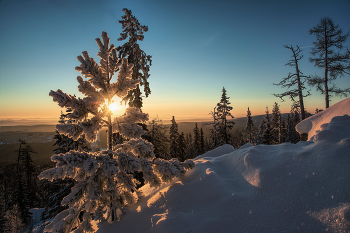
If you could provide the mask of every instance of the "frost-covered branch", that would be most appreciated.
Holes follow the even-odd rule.
[[[78,76],[79,89],[86,97],[80,98],[67,94],[60,90],[50,92],[50,96],[61,106],[72,110],[67,116],[68,120],[66,124],[60,124],[55,127],[61,133],[76,140],[84,133],[86,140],[91,142],[95,141],[99,130],[104,126],[108,126],[107,137],[109,138],[106,151],[90,152],[83,152],[72,150],[66,153],[52,156],[51,160],[56,162],[56,167],[45,171],[40,174],[39,178],[48,180],[70,178],[76,181],[71,193],[63,199],[62,204],[70,207],[56,216],[52,223],[47,226],[44,230],[55,232],[69,232],[73,230],[90,232],[94,231],[91,221],[105,221],[112,222],[118,219],[128,205],[137,201],[141,194],[136,188],[140,182],[134,178],[133,173],[142,172],[144,180],[152,186],[159,186],[163,182],[168,182],[184,174],[188,170],[194,167],[193,161],[186,161],[181,163],[176,159],[168,161],[160,159],[155,159],[153,144],[140,138],[145,132],[138,124],[148,122],[149,116],[138,108],[130,106],[123,115],[115,117],[112,122],[111,113],[105,103],[110,103],[113,96],[124,97],[128,92],[137,88],[140,81],[132,79],[133,67],[125,58],[119,64],[116,51],[113,45],[109,45],[109,39],[107,33],[103,32],[101,39],[95,39],[100,49],[98,56],[102,59],[98,65],[85,51],[78,59],[82,64],[76,68],[84,77]],[[112,148],[111,138],[113,132],[117,132],[124,138],[129,139]],[[117,81],[111,84],[112,78],[118,70]]]

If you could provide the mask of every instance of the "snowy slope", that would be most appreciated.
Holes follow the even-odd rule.
[[[282,232],[344,232],[350,231],[350,116],[341,116],[335,117],[329,122],[331,111],[329,110],[318,117],[316,127],[324,123],[329,123],[323,130],[317,133],[312,141],[302,142],[295,144],[286,143],[272,146],[264,145],[255,146],[247,145],[237,150],[227,145],[198,157],[195,161],[196,167],[185,175],[185,177],[157,190],[148,189],[148,186],[143,187],[145,197],[123,215],[121,220],[111,225],[107,223],[100,223],[98,232],[111,233],[125,232],[189,233],[224,232],[257,232],[261,233]]]
[[[308,133],[308,137],[311,141],[313,136],[315,135],[317,130],[321,130],[322,129],[322,125],[326,123],[329,123],[334,116],[341,116],[346,115],[344,114],[350,115],[350,98],[343,100],[333,105],[327,109],[319,113],[308,118],[301,122],[296,126],[296,130],[300,133]]]

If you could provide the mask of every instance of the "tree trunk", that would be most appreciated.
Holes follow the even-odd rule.
[[[111,113],[108,116],[108,123],[107,138],[107,150],[112,150],[112,128]],[[111,101],[109,97],[108,102],[108,107],[111,103]]]
[[[326,109],[329,108],[329,101],[328,86],[328,70],[327,63],[326,61],[325,70],[325,76],[324,80],[325,92],[325,107]]]
[[[326,109],[329,108],[329,102],[328,85],[328,49],[327,40],[328,38],[326,28],[325,29],[324,33],[325,45],[325,69],[324,82],[325,100],[325,107]]]
[[[112,131],[113,133],[112,124],[112,112],[110,111],[108,115],[108,122],[107,139],[107,150],[112,150]],[[107,71],[108,85],[110,82],[111,78],[109,72],[109,63],[107,58]],[[112,102],[111,98],[108,93],[108,106],[106,107],[110,108],[109,107]]]
[[[296,72],[297,77],[298,91],[299,103],[300,107],[301,119],[304,120],[305,118],[305,113],[303,100],[302,89],[300,78],[300,72],[298,68],[298,62],[296,58],[296,56],[294,52],[294,50],[293,49],[294,60],[295,58]]]

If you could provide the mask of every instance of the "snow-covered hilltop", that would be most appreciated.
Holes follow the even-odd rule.
[[[350,98],[346,99],[341,101],[335,104],[329,108],[310,117],[301,122],[296,126],[296,130],[300,133],[308,133],[308,136],[309,140],[312,140],[312,136],[316,135],[317,130],[321,130],[325,128],[327,126],[322,124],[326,124],[329,123],[334,116],[341,116],[346,115],[344,114],[350,115]]]
[[[100,223],[98,232],[151,232],[168,233],[189,232],[193,233],[214,232],[257,232],[261,233],[282,232],[350,232],[350,116],[342,114],[338,109],[345,109],[349,112],[350,100],[348,99],[306,120],[313,126],[304,131],[315,137],[311,140],[294,144],[286,143],[278,145],[260,145],[256,146],[246,145],[237,150],[228,145],[222,146],[195,159],[196,167],[187,173],[183,179],[177,180],[170,185],[164,186],[157,190],[153,190],[146,186],[142,188],[146,196],[123,216],[120,221],[113,224]]]

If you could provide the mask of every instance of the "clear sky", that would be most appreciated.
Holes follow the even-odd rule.
[[[82,51],[86,51],[98,61],[96,39],[104,31],[108,32],[112,43],[117,46],[123,44],[117,40],[121,31],[121,26],[118,22],[123,14],[122,9],[129,8],[140,23],[149,27],[144,40],[140,45],[147,55],[153,55],[149,81],[152,93],[144,102],[143,111],[149,113],[151,118],[158,116],[167,124],[174,114],[176,121],[200,121],[209,120],[209,114],[220,100],[222,87],[225,87],[233,108],[232,115],[237,118],[245,116],[248,105],[253,115],[263,114],[267,106],[271,109],[275,101],[281,105],[282,112],[289,112],[291,103],[288,98],[283,104],[273,93],[282,93],[284,88],[273,86],[294,70],[286,65],[292,53],[282,46],[287,45],[299,45],[303,50],[304,57],[300,63],[300,69],[305,75],[322,74],[322,70],[316,68],[308,61],[310,49],[315,38],[307,31],[319,22],[322,17],[329,16],[346,31],[350,31],[350,0],[263,0],[226,1],[222,0],[85,0],[0,0],[0,124],[53,123],[57,122],[61,109],[48,95],[50,91],[60,89],[67,93],[79,95],[76,78],[80,74],[74,69],[79,63],[76,58]],[[324,96],[312,89],[312,96],[305,98],[306,109],[313,113],[316,108],[324,108]],[[350,87],[350,76],[343,76],[335,82],[341,87]],[[333,97],[331,105],[345,98]],[[350,48],[350,38],[346,44]]]

